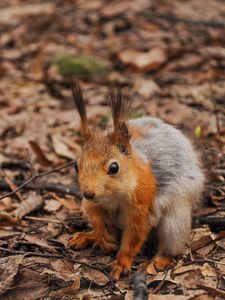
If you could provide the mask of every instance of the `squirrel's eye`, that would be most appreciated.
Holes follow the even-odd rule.
[[[118,173],[119,170],[119,166],[117,162],[113,162],[109,167],[108,172],[109,175]]]
[[[77,173],[78,173],[78,165],[76,161],[74,164],[74,167]]]

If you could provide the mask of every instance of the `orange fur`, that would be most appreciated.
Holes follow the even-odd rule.
[[[104,221],[105,217],[105,213],[101,206],[99,205],[95,205],[92,203],[85,201],[84,205],[83,205],[86,212],[89,217],[92,224],[94,230],[90,232],[84,232],[76,233],[72,239],[70,239],[69,244],[71,247],[75,247],[81,249],[83,249],[90,245],[98,246],[103,252],[111,252],[116,250],[117,249],[117,245],[115,241],[108,233],[105,227]]]
[[[163,270],[167,268],[171,263],[172,262],[172,258],[168,256],[160,256],[158,255],[154,257],[153,262],[154,266],[159,270]]]
[[[152,225],[149,219],[149,214],[152,210],[153,204],[156,188],[156,183],[155,179],[153,175],[150,171],[148,165],[144,165],[137,160],[134,160],[136,168],[136,175],[138,179],[137,183],[137,187],[132,195],[132,202],[128,208],[127,206],[127,220],[126,225],[124,229],[120,250],[117,256],[117,259],[113,262],[111,275],[116,279],[120,278],[121,273],[127,273],[131,268],[132,263],[134,258],[140,250],[143,244],[147,237]]]
[[[129,127],[129,131],[133,139],[139,139],[143,138],[144,133],[143,128],[138,128],[130,125]]]

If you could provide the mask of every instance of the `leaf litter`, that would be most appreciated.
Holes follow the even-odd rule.
[[[0,133],[1,166],[7,162],[7,182],[1,171],[0,185],[1,195],[15,188],[18,182],[22,183],[33,175],[30,168],[22,168],[20,162],[27,163],[27,149],[31,149],[32,169],[39,172],[58,166],[78,157],[82,146],[79,129],[79,119],[72,102],[67,78],[68,72],[77,72],[78,67],[83,70],[81,76],[84,80],[91,126],[97,123],[104,127],[108,126],[110,118],[109,109],[106,105],[108,87],[115,82],[122,86],[125,96],[129,97],[135,117],[148,114],[160,117],[181,129],[190,137],[203,156],[203,164],[207,177],[204,205],[195,213],[190,246],[182,257],[177,258],[171,268],[164,272],[157,272],[151,263],[147,268],[147,281],[150,300],[184,299],[203,300],[220,299],[225,297],[225,280],[224,228],[221,221],[225,218],[224,192],[225,172],[225,113],[224,104],[225,90],[224,77],[225,57],[224,53],[225,41],[224,6],[220,0],[202,2],[193,0],[187,1],[113,1],[109,3],[105,0],[83,1],[70,1],[50,3],[46,0],[26,1],[4,2],[0,4],[1,57],[0,64],[0,106],[1,110]],[[75,231],[89,230],[90,226],[79,211],[80,201],[76,175],[72,166],[32,182],[33,191],[26,189],[19,191],[19,198],[14,195],[0,200],[0,291],[2,299],[133,299],[132,277],[138,268],[140,261],[145,261],[152,253],[141,253],[136,259],[131,275],[113,283],[107,277],[110,262],[114,258],[96,249],[76,251],[67,248],[67,241]],[[72,186],[77,190],[73,197],[67,192]],[[61,72],[57,67],[56,57],[60,56]],[[206,223],[212,217],[216,218],[216,225]],[[47,183],[51,184],[51,192],[45,190]],[[90,60],[88,68],[85,57]]]

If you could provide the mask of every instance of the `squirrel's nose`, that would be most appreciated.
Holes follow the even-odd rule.
[[[84,197],[89,200],[93,200],[95,196],[95,193],[91,191],[84,191],[83,194]]]

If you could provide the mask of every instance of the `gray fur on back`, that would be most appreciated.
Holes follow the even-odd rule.
[[[173,199],[168,200],[170,197],[183,198],[182,195],[193,204],[198,201],[200,193],[202,192],[204,177],[199,167],[197,156],[190,141],[183,133],[172,126],[155,117],[145,117],[138,119],[130,120],[128,124],[142,129],[144,132],[144,138],[140,140],[131,140],[131,144],[134,151],[141,157],[150,164],[153,172],[157,180],[157,194],[158,198],[166,196],[167,200],[161,200],[168,203],[162,203],[162,205],[167,204],[172,205],[167,202]]]

